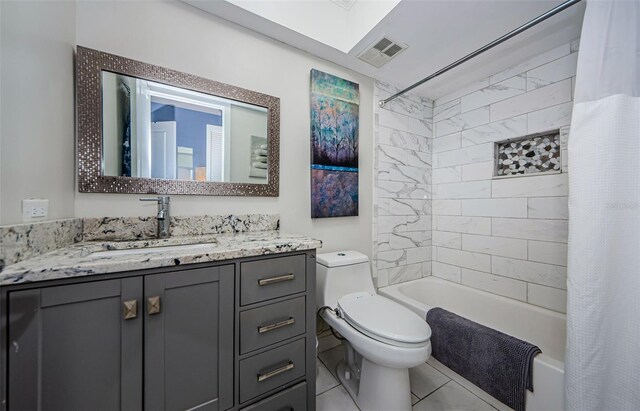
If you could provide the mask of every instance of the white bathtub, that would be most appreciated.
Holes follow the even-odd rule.
[[[543,352],[534,358],[533,370],[533,383],[535,394],[527,391],[526,410],[531,411],[557,411],[564,410],[564,357],[566,330],[566,315],[541,308],[434,277],[428,277],[417,280],[380,288],[379,293],[408,307],[426,319],[426,313],[430,308],[440,307],[476,322],[537,345]]]

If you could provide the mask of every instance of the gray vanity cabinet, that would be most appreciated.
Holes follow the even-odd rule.
[[[12,410],[131,410],[140,409],[142,405],[142,353],[143,331],[141,314],[138,306],[138,315],[124,321],[122,308],[125,302],[140,300],[143,285],[141,277],[128,278],[17,291],[9,293],[8,390],[8,408]]]
[[[233,379],[227,377],[233,371],[233,315],[234,309],[233,286],[233,266],[222,266],[145,276],[145,308],[146,316],[144,328],[145,409],[150,411],[163,410],[225,410],[233,405]]]

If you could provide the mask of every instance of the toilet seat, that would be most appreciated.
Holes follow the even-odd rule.
[[[423,346],[428,343],[431,336],[431,331],[426,321],[407,308],[384,297],[366,292],[357,292],[341,297],[338,301],[338,306],[345,321],[362,333],[374,339],[390,345],[401,347],[412,347]]]

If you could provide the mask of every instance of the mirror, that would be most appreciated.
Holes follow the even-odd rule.
[[[266,184],[268,169],[267,109],[262,107],[107,71],[102,70],[102,152],[103,174],[111,176],[154,178],[179,180]]]
[[[279,99],[267,95],[160,67],[89,49],[77,47],[78,154],[78,182],[80,192],[108,192],[213,195],[278,196],[279,147]]]

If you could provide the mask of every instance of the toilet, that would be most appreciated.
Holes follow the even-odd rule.
[[[318,309],[322,318],[338,333],[343,337],[344,359],[338,364],[336,372],[340,381],[348,391],[362,411],[379,410],[411,410],[411,397],[408,370],[425,362],[431,354],[430,329],[425,320],[409,309],[391,300],[377,294],[373,284],[368,256],[355,251],[317,254],[317,285],[316,292]]]

